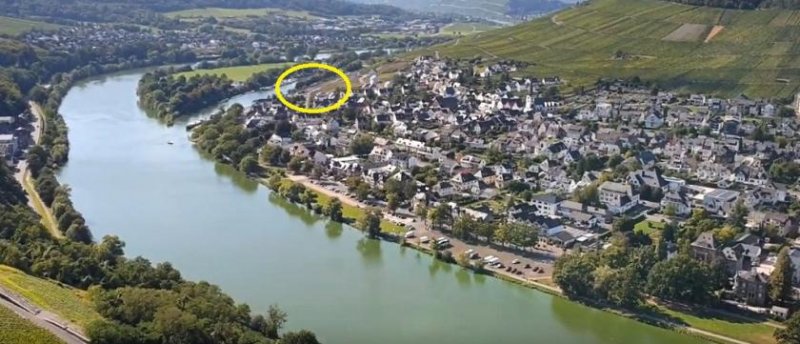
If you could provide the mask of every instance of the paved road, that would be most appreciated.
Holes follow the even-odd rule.
[[[36,119],[32,124],[32,130],[31,132],[34,144],[38,144],[40,141],[41,134],[43,126],[42,125],[42,116],[43,116],[41,107],[33,101],[29,102],[32,115]],[[25,176],[28,171],[28,165],[26,160],[20,161],[14,174],[15,179],[23,186]],[[31,197],[29,197],[29,206],[34,207],[33,202]]]
[[[69,327],[65,321],[54,314],[40,310],[23,298],[0,287],[0,306],[5,307],[34,324],[48,331],[67,344],[86,344],[90,341],[75,329]]]

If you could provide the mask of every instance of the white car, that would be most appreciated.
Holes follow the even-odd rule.
[[[430,241],[429,237],[425,236],[424,236],[420,238],[420,242],[423,243],[428,243]]]
[[[415,236],[414,231],[409,231],[405,233],[405,238],[414,238]]]

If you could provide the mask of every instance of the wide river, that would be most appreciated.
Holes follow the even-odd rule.
[[[72,88],[60,108],[70,128],[70,161],[58,178],[71,187],[75,205],[84,214],[96,238],[111,234],[119,235],[127,244],[126,251],[129,256],[143,255],[155,262],[170,261],[189,279],[206,280],[219,285],[239,302],[248,303],[254,311],[263,312],[275,302],[289,314],[288,329],[306,328],[314,331],[324,343],[358,344],[423,343],[664,343],[697,343],[701,340],[569,302],[557,297],[473,273],[391,243],[367,240],[357,231],[327,221],[273,196],[266,188],[253,183],[234,170],[203,158],[188,141],[183,119],[170,128],[149,117],[137,106],[136,85],[142,72],[135,71],[88,80]],[[246,104],[266,94],[251,93],[231,100]]]

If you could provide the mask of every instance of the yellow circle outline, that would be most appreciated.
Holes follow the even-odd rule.
[[[333,66],[327,64],[311,62],[313,63],[304,63],[298,64],[284,71],[278,78],[275,85],[275,94],[279,101],[292,110],[302,113],[309,114],[321,114],[333,111],[344,105],[347,100],[352,96],[352,88],[351,81],[343,71]],[[344,80],[346,87],[345,95],[334,104],[321,108],[306,108],[298,106],[288,101],[283,95],[280,88],[283,81],[286,77],[297,71],[314,68],[322,69],[332,72]]]

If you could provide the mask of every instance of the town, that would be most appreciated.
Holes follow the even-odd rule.
[[[511,77],[521,66],[515,62],[460,61],[422,55],[391,78],[371,74],[339,113],[322,116],[294,114],[273,98],[261,99],[244,111],[240,124],[252,132],[289,124],[293,130],[274,131],[261,152],[261,163],[279,165],[275,148],[292,158],[287,163],[291,179],[357,207],[386,209],[384,219],[403,227],[395,233],[409,243],[451,252],[452,257],[466,253],[473,262],[520,280],[546,282],[550,278],[554,262],[566,252],[608,251],[624,233],[630,241],[646,242],[661,248],[667,260],[683,250],[695,260],[724,267],[727,281],[724,301],[740,308],[784,318],[789,315],[787,308],[770,304],[767,289],[782,245],[794,247],[797,234],[798,192],[792,185],[800,173],[796,161],[798,120],[790,103],[763,100],[714,98],[699,94],[681,95],[648,87],[631,80],[599,81],[595,88],[562,95],[559,90],[570,81],[555,76]],[[523,224],[535,232],[536,242],[527,247],[510,239],[502,239],[490,228],[499,223]],[[793,299],[800,295],[800,247],[787,250],[792,268]],[[311,95],[313,105],[326,106],[342,95],[335,93]],[[472,227],[490,226],[489,231],[456,229],[459,219],[468,218]],[[704,228],[695,235],[680,233]]]

